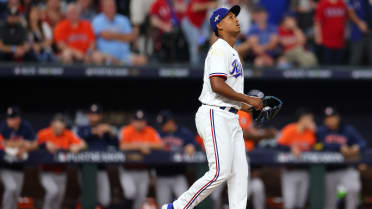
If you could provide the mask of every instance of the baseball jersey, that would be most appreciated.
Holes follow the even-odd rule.
[[[318,4],[316,11],[315,20],[321,24],[321,28],[323,45],[330,48],[344,48],[346,25],[348,16],[346,4],[342,0],[338,0],[336,3],[332,3],[328,0],[321,0]]]
[[[297,131],[297,124],[295,123],[291,123],[284,127],[281,132],[281,136],[279,137],[278,142],[279,145],[291,147],[292,146],[296,146],[302,151],[307,151],[311,150],[316,141],[314,131],[310,130],[306,130],[301,133]]]
[[[244,130],[251,129],[253,125],[253,120],[251,114],[243,111],[238,111],[239,119],[239,123],[243,131]],[[245,146],[245,147],[247,151],[251,151],[254,149],[255,145],[254,141],[251,140],[247,138],[244,138]]]
[[[205,63],[204,69],[203,88],[199,100],[202,103],[208,105],[222,107],[233,107],[240,110],[241,103],[237,101],[229,99],[214,92],[211,87],[210,78],[215,76],[224,77],[226,84],[230,86],[233,90],[239,93],[244,93],[244,83],[243,68],[240,61],[239,56],[237,51],[233,48],[224,40],[219,38],[211,47],[206,58]]]
[[[162,143],[161,139],[159,135],[154,128],[153,128],[149,126],[145,127],[143,131],[137,131],[132,124],[122,128],[120,136],[120,144],[129,143],[150,143],[157,144]]]
[[[82,143],[82,140],[78,137],[71,131],[66,129],[60,136],[55,135],[52,130],[53,129],[49,127],[41,130],[38,132],[37,139],[39,144],[43,144],[47,142],[51,142],[56,146],[61,149],[67,150],[71,147],[70,146],[74,144],[78,144]]]

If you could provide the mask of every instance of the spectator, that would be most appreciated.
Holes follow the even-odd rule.
[[[254,61],[254,65],[258,67],[268,67],[274,65],[274,57],[275,53],[274,51],[278,45],[278,41],[277,30],[276,26],[272,25],[267,22],[267,11],[263,8],[257,7],[253,13],[253,17],[254,23],[250,29],[247,35],[248,42],[249,42],[255,57]]]
[[[372,1],[356,0],[349,0],[349,14],[352,21],[351,30],[351,40],[352,42],[350,55],[350,59],[349,63],[353,66],[360,65],[364,50],[366,47],[368,50],[368,57],[369,65],[372,65]]]
[[[316,4],[314,0],[291,0],[293,5],[294,5],[294,9],[296,13],[296,16],[299,28],[304,32],[306,37],[312,37],[313,35],[314,14],[315,12]]]
[[[138,109],[132,119],[131,124],[122,128],[120,136],[120,149],[126,151],[138,151],[144,155],[150,154],[152,150],[163,149],[163,144],[158,134],[155,129],[148,125],[144,112]],[[123,188],[125,198],[129,200],[133,201],[132,206],[127,208],[140,209],[145,201],[146,196],[148,191],[149,181],[149,175],[147,170],[145,166],[134,166],[126,165],[124,168],[120,169],[120,178],[121,184]]]
[[[157,121],[160,127],[159,132],[160,136],[162,139],[166,151],[173,152],[180,152],[184,153],[189,156],[193,156],[197,145],[194,136],[190,130],[177,123],[173,115],[170,111],[165,110],[159,113],[157,117]],[[156,181],[156,190],[157,204],[162,205],[171,202],[173,195],[179,196],[187,190],[187,181],[184,173],[186,173],[186,169],[185,165],[173,165],[171,170],[167,164],[163,166],[157,166],[156,169],[157,178]]]
[[[81,14],[80,16],[82,20],[92,21],[93,19],[97,14],[93,4],[92,0],[77,0],[77,4],[80,6],[81,10]]]
[[[347,18],[348,16],[346,4],[341,0],[320,0],[320,1],[316,10],[315,23],[315,40],[317,44],[322,46],[322,60],[324,64],[329,65],[338,65],[342,64],[342,60],[344,55],[345,41],[345,31]]]
[[[15,12],[13,11],[17,11],[19,13],[20,19],[20,23],[24,26],[26,22],[25,23],[24,15],[26,11],[23,5],[20,1],[21,0],[8,0],[5,8],[4,9],[3,13],[0,14],[0,16],[2,20],[6,19],[7,15],[9,12],[10,11]]]
[[[269,0],[259,0],[259,6],[264,7],[268,14],[268,22],[276,26],[280,24],[284,15],[285,14],[289,11],[290,7],[290,0],[273,0],[275,1]]]
[[[4,159],[8,159],[11,161],[15,161],[18,159],[27,159],[27,152],[37,149],[37,143],[35,139],[35,134],[34,130],[31,126],[27,121],[22,119],[20,111],[18,107],[12,106],[7,109],[6,116],[6,120],[1,123],[0,129],[0,133],[3,137],[5,153],[6,153]],[[4,186],[4,190],[2,202],[2,209],[14,209],[18,208],[18,199],[21,193],[22,188],[23,184],[24,173],[23,172],[24,168],[23,164],[6,164],[2,166],[1,175],[1,179]]]
[[[134,41],[134,47],[138,49],[142,54],[144,54],[148,53],[147,47],[148,47],[150,40],[149,33],[150,32],[149,27],[145,27],[149,24],[147,18],[149,14],[151,6],[155,0],[136,0],[134,1],[130,1],[130,19],[133,25],[133,31],[135,34],[139,34]],[[144,32],[144,36],[142,35]]]
[[[307,110],[303,109],[299,109],[297,112],[297,122],[286,125],[281,131],[281,135],[278,140],[278,145],[282,146],[286,150],[290,150],[293,155],[297,157],[301,155],[302,152],[311,150],[315,142],[315,132],[316,126],[314,122],[312,113]],[[282,192],[284,203],[284,208],[289,209],[304,208],[306,201],[309,183],[309,178],[308,169],[305,167],[298,166],[288,167],[284,170],[283,170],[281,179],[282,183]]]
[[[30,50],[30,46],[27,40],[27,29],[21,25],[20,20],[20,15],[19,11],[15,10],[8,9],[7,14],[6,22],[0,26],[0,60],[5,61],[34,61],[35,59]]]
[[[96,104],[92,104],[88,111],[89,125],[85,126],[80,126],[76,129],[78,134],[88,145],[88,150],[93,151],[108,151],[114,149],[118,146],[113,127],[107,123],[103,122],[103,112],[102,107]],[[99,204],[105,208],[108,208],[111,202],[110,185],[108,174],[105,165],[98,165],[98,170],[96,183],[97,185],[97,199]]]
[[[105,61],[104,55],[100,53],[95,50],[95,36],[91,24],[87,21],[80,19],[80,7],[74,3],[69,3],[67,10],[67,18],[59,23],[56,27],[54,31],[54,38],[57,44],[59,50],[61,51],[60,56],[61,61],[66,64],[70,64],[77,61],[78,62],[90,63],[101,64]]]
[[[116,64],[139,65],[143,65],[147,63],[146,57],[139,55],[132,54],[130,51],[130,47],[129,43],[133,41],[138,34],[133,33],[128,18],[116,13],[116,6],[114,0],[103,0],[102,4],[104,12],[95,17],[92,24],[96,35],[98,38],[97,47],[100,52],[105,54],[108,58],[107,62],[110,62]]]
[[[45,148],[49,153],[54,154],[60,150],[64,150],[69,151],[72,153],[77,153],[86,148],[85,142],[79,138],[70,130],[66,129],[66,120],[63,115],[57,113],[52,120],[50,126],[39,131],[37,136],[37,140],[40,146],[45,146]],[[41,183],[46,192],[44,200],[43,209],[57,209],[61,208],[64,197],[67,180],[67,176],[65,172],[65,165],[43,165],[41,171]]]
[[[291,14],[287,14],[284,18],[280,27],[279,28],[279,42],[283,48],[284,53],[282,57],[279,59],[278,63],[279,67],[288,67],[293,65],[297,65],[300,67],[312,67],[317,65],[317,60],[314,54],[310,52],[305,49],[306,39],[305,35],[297,25],[296,19]]]
[[[161,62],[165,62],[170,63],[176,61],[180,62],[185,60],[189,53],[184,50],[187,46],[184,36],[180,28],[181,18],[183,18],[179,15],[183,12],[175,10],[181,8],[175,6],[179,0],[157,0],[151,5],[150,14],[150,20],[151,26],[155,28],[156,30],[154,37],[154,52],[157,59]]]
[[[45,21],[49,24],[51,28],[55,28],[56,25],[65,18],[63,9],[60,0],[47,0],[46,6],[42,13],[42,19]]]
[[[42,21],[40,14],[40,9],[37,7],[32,7],[28,13],[27,18],[29,34],[29,39],[33,53],[36,56],[37,60],[41,62],[56,61],[56,58],[52,50],[52,46],[53,40],[52,30],[49,25],[44,21]]]
[[[209,24],[208,20],[207,15],[208,10],[217,7],[217,1],[205,0],[190,0],[185,16],[182,21],[182,29],[185,35],[185,37],[188,43],[190,58],[189,62],[193,65],[200,65],[201,63],[199,50],[200,46],[204,44],[207,40],[209,36]]]
[[[366,148],[366,142],[359,132],[350,125],[342,122],[341,117],[338,111],[331,107],[327,107],[324,112],[325,116],[324,125],[319,128],[317,132],[317,142],[323,147],[323,151],[341,152],[346,159],[353,159],[358,158],[360,151]],[[341,185],[345,188],[347,192],[345,200],[346,200],[345,209],[354,209],[358,207],[360,198],[359,194],[361,190],[361,185],[360,174],[358,170],[352,166],[342,165],[327,165],[326,182],[326,188],[325,209],[334,209],[338,208],[337,203],[337,188]]]

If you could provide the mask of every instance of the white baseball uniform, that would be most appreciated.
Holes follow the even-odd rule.
[[[238,115],[228,111],[232,107],[238,109],[240,108],[240,102],[234,101],[217,94],[212,90],[210,82],[210,77],[215,76],[221,76],[226,78],[226,83],[237,92],[243,93],[244,85],[243,69],[237,51],[230,46],[224,39],[218,39],[211,47],[205,60],[203,89],[199,99],[203,104],[198,110],[196,114],[196,126],[199,134],[203,140],[206,152],[209,167],[209,171],[192,185],[189,189],[173,202],[174,209],[192,209],[197,205],[219,186],[227,180],[230,209],[246,209],[248,187],[248,165],[246,157],[243,135],[238,119]],[[224,111],[219,107],[225,107]]]

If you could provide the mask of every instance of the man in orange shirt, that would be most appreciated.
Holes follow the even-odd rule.
[[[75,135],[71,130],[66,129],[66,121],[63,115],[57,114],[52,120],[50,127],[43,129],[39,131],[37,136],[37,140],[40,146],[44,146],[47,151],[53,154],[60,150],[64,150],[76,153],[86,148],[86,143]],[[46,191],[43,207],[43,209],[57,209],[61,208],[61,205],[64,198],[66,184],[67,182],[67,177],[64,171],[64,167],[51,165],[49,166],[43,166],[41,174],[41,183]]]
[[[106,60],[105,56],[101,53],[95,50],[95,36],[90,22],[80,19],[80,15],[81,11],[79,6],[75,3],[70,3],[68,6],[66,16],[67,18],[56,25],[54,32],[54,38],[58,48],[61,51],[60,56],[62,62],[66,64],[70,64],[76,61],[78,62],[89,63],[101,64]]]
[[[137,110],[133,117],[130,125],[123,127],[120,133],[120,149],[126,151],[138,151],[144,155],[150,154],[152,150],[160,150],[164,147],[161,139],[155,129],[148,125],[145,114],[142,110]],[[145,166],[139,166],[133,167],[128,166],[120,169],[120,181],[122,185],[124,193],[125,198],[133,202],[132,209],[141,209],[147,195],[149,182],[149,174]]]
[[[315,143],[316,142],[315,133],[316,125],[314,121],[312,113],[308,110],[304,109],[299,109],[296,114],[297,116],[297,122],[286,125],[281,131],[281,135],[278,139],[278,144],[284,148],[291,151],[294,156],[298,157],[305,151],[310,151]],[[304,208],[306,201],[307,194],[309,181],[309,175],[306,167],[301,167],[298,166],[294,167],[287,167],[282,173],[282,191],[284,202],[284,208],[287,209]]]

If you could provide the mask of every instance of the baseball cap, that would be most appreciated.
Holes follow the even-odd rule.
[[[94,104],[90,105],[90,106],[88,110],[88,113],[94,113],[99,114],[103,112],[103,110],[102,106],[101,106],[98,104]]]
[[[173,120],[174,118],[173,113],[171,111],[167,110],[164,110],[160,112],[156,119],[158,124],[159,125],[163,125],[170,120]]]
[[[11,106],[7,108],[6,115],[7,118],[13,118],[17,117],[21,115],[21,111],[20,110],[17,106]]]
[[[338,110],[333,107],[328,106],[330,107],[326,107],[324,111],[324,116],[327,117],[338,115],[339,115],[339,114]]]
[[[142,110],[136,110],[133,116],[133,120],[146,120],[146,116],[144,111]]]
[[[214,11],[210,18],[210,25],[213,31],[216,32],[217,32],[217,24],[222,21],[223,18],[230,12],[231,12],[236,15],[237,17],[240,12],[240,7],[239,5],[235,5],[229,9],[225,8],[219,8],[215,10]]]

